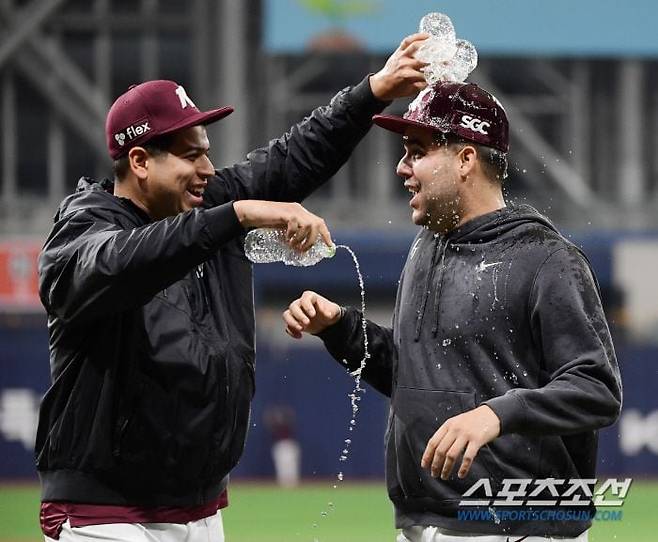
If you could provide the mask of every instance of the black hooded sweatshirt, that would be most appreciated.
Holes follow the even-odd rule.
[[[40,296],[48,314],[52,385],[42,401],[36,445],[36,461],[42,483],[42,500],[147,507],[179,507],[204,505],[218,498],[243,450],[254,388],[255,347],[252,269],[243,249],[244,233],[231,204],[238,199],[300,201],[337,172],[371,126],[371,117],[387,105],[374,98],[367,80],[337,94],[328,106],[322,106],[280,138],[249,154],[245,162],[217,171],[206,187],[203,207],[155,222],[130,201],[113,195],[111,184],[82,179],[76,192],[63,201],[39,259]]]
[[[412,245],[399,283],[392,329],[367,322],[370,355],[362,377],[392,400],[386,440],[386,474],[389,495],[395,506],[397,528],[426,524],[469,533],[576,536],[590,525],[582,510],[592,512],[592,507],[523,507],[523,511],[573,512],[577,520],[561,521],[547,513],[526,522],[517,516],[505,522],[502,506],[483,506],[491,514],[491,521],[469,520],[462,512],[474,508],[459,505],[462,495],[480,479],[489,479],[494,499],[500,490],[519,488],[505,485],[504,479],[590,479],[595,477],[597,430],[616,421],[621,407],[621,382],[612,342],[601,304],[598,287],[589,264],[582,252],[558,233],[552,224],[529,205],[504,208],[473,219],[442,237],[422,228]],[[480,450],[466,479],[457,479],[455,467],[449,480],[434,479],[419,463],[429,439],[447,419],[483,404],[489,405],[501,420],[501,435]],[[354,371],[363,357],[361,313],[350,307],[340,321],[320,334],[331,355]],[[532,499],[555,499],[544,492]],[[485,487],[472,496],[489,496]],[[528,495],[538,486],[529,485]],[[566,485],[557,488],[564,494]]]

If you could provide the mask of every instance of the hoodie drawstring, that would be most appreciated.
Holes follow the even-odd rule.
[[[445,255],[448,244],[447,240],[443,245],[440,259],[439,264],[440,268],[439,283],[435,293],[434,304],[434,324],[432,330],[432,336],[433,338],[437,336],[439,323],[439,301],[441,296],[444,276],[445,268]]]
[[[423,291],[423,296],[421,301],[421,305],[416,324],[416,330],[414,340],[418,341],[420,337],[426,306],[435,272],[436,266],[436,256],[440,245],[442,247],[441,254],[445,254],[445,244],[443,244],[441,239],[439,236],[435,242],[430,264],[430,267],[425,287]]]

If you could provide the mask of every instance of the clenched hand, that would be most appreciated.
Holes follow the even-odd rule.
[[[335,323],[340,319],[341,313],[340,306],[335,303],[312,291],[305,291],[300,298],[294,300],[284,312],[282,316],[286,326],[285,331],[294,338],[301,339],[304,332],[312,334],[317,334]]]

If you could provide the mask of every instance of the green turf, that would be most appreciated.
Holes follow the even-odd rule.
[[[394,542],[395,536],[391,506],[386,497],[383,483],[362,484],[342,483],[333,489],[333,483],[328,481],[305,485],[298,489],[284,490],[270,484],[236,483],[230,487],[230,507],[223,512],[227,542],[312,542],[316,539],[323,542]],[[590,542],[653,542],[658,540],[658,523],[655,509],[658,502],[658,482],[634,482],[622,507],[623,519],[619,521],[596,522],[590,536]],[[0,542],[34,542],[42,540],[38,526],[38,489],[34,486],[2,485],[0,489]]]

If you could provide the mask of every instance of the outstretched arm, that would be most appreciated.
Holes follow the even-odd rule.
[[[229,200],[242,199],[252,199],[282,201],[301,201],[335,174],[347,160],[356,146],[372,126],[372,115],[382,111],[391,100],[415,94],[427,85],[420,69],[426,64],[415,59],[414,54],[428,34],[415,34],[405,38],[380,71],[366,79],[354,87],[342,90],[327,105],[317,108],[305,119],[294,126],[280,138],[272,140],[269,144],[250,153],[245,161],[234,166],[218,170],[215,178],[210,180],[204,196],[206,205],[213,206]]]
[[[249,227],[269,226],[286,228],[288,240],[293,248],[307,251],[319,235],[328,245],[332,244],[330,234],[323,220],[296,203],[241,201],[208,209],[197,209],[139,227],[124,230],[110,211],[100,209],[81,212],[56,224],[39,258],[40,295],[44,305],[49,312],[70,322],[83,322],[143,304],[156,294],[181,278],[197,265],[208,259],[222,245]]]

